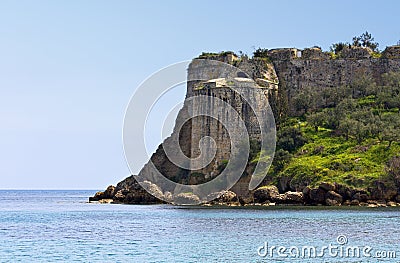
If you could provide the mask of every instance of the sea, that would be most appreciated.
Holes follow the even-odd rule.
[[[87,203],[88,197],[93,195],[97,190],[0,190],[0,262],[186,262],[357,262],[400,262],[400,208],[346,208],[276,206],[272,207],[210,207],[198,206],[194,207],[167,205],[124,205]]]

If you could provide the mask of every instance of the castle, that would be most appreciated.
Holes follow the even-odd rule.
[[[253,113],[246,108],[246,103],[229,88],[249,85],[249,79],[258,84],[257,89],[262,90],[262,94],[270,99],[279,100],[282,94],[288,101],[288,107],[291,108],[291,98],[301,91],[307,88],[329,88],[349,85],[358,78],[369,75],[377,84],[381,83],[381,74],[393,71],[400,71],[400,46],[392,46],[386,48],[379,56],[367,48],[358,47],[346,48],[337,56],[324,52],[318,47],[301,49],[291,48],[284,48],[269,50],[266,57],[247,58],[246,56],[238,57],[232,52],[225,52],[217,54],[203,54],[198,58],[224,62],[234,66],[236,70],[229,76],[224,76],[219,72],[213,71],[194,60],[190,65],[188,71],[189,79],[196,79],[196,75],[208,75],[208,80],[187,82],[187,98],[201,95],[205,95],[217,98],[226,102],[233,106],[244,120],[249,131],[250,138],[257,140],[259,132]],[[211,100],[209,105],[197,105],[197,107],[206,107],[211,109],[217,118],[198,117],[184,124],[178,132],[182,152],[189,157],[194,157],[199,155],[198,143],[202,137],[209,136],[213,138],[216,144],[216,155],[212,162],[205,168],[194,171],[186,170],[178,167],[169,160],[161,145],[151,158],[156,168],[168,178],[174,181],[185,184],[199,184],[209,180],[218,175],[224,162],[229,159],[230,151],[229,137],[226,131],[218,122],[224,118],[224,110],[213,106]],[[147,194],[137,183],[134,177],[129,177],[117,185],[112,198],[126,203],[157,202],[154,198]],[[249,177],[243,176],[231,190],[238,196],[245,196],[249,194]],[[180,119],[187,115],[189,109],[185,105],[178,115],[176,125],[180,125]],[[265,108],[259,97],[260,92],[252,94],[258,109]],[[151,172],[147,163],[138,175]]]

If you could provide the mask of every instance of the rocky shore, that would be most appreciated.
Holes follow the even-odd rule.
[[[353,206],[376,207],[391,207],[400,206],[400,194],[397,189],[388,187],[382,182],[376,181],[374,187],[367,189],[354,189],[341,184],[324,182],[315,187],[306,187],[301,191],[289,191],[282,193],[279,192],[278,187],[271,185],[260,187],[253,191],[247,196],[241,196],[230,190],[220,193],[216,193],[219,197],[203,205],[208,206],[220,205],[229,206],[241,206],[260,205],[264,206],[285,205],[291,205],[332,206]],[[121,182],[115,187],[111,185],[103,192],[97,192],[94,196],[89,198],[89,202],[109,203],[120,204],[160,204],[164,202],[147,193],[132,176]],[[196,196],[186,196],[180,198],[196,198]]]

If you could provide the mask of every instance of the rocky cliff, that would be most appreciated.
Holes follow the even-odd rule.
[[[316,47],[302,50],[291,48],[270,50],[267,57],[249,59],[245,56],[239,58],[230,51],[219,54],[203,54],[200,59],[220,61],[232,65],[234,70],[222,73],[205,66],[195,60],[190,65],[188,71],[187,98],[205,95],[212,98],[201,105],[185,105],[178,115],[175,126],[180,128],[174,130],[174,134],[163,143],[165,145],[171,142],[173,136],[180,142],[182,152],[188,157],[209,156],[215,152],[215,156],[206,167],[199,169],[183,169],[169,160],[162,144],[153,155],[151,160],[157,170],[174,182],[189,185],[195,185],[209,182],[223,171],[232,153],[230,135],[222,123],[226,122],[226,110],[214,102],[213,98],[223,101],[232,106],[243,120],[249,133],[250,140],[255,142],[249,152],[259,152],[260,132],[256,116],[258,110],[263,111],[266,107],[263,97],[268,99],[276,117],[282,114],[284,104],[289,113],[295,111],[290,101],[299,92],[307,88],[320,89],[348,85],[361,76],[370,75],[375,82],[380,83],[382,74],[394,71],[400,71],[400,47],[387,47],[380,58],[374,57],[370,50],[363,48],[356,48],[345,50],[340,57],[333,58]],[[217,203],[243,204],[268,200],[272,202],[301,204],[305,203],[340,204],[346,201],[350,204],[353,196],[357,193],[361,202],[366,202],[363,191],[349,188],[341,185],[319,186],[318,190],[306,188],[299,192],[276,193],[275,188],[262,187],[256,190],[249,190],[250,175],[255,168],[249,161],[239,180],[229,191],[218,194],[219,198],[212,202]],[[108,199],[120,203],[152,203],[163,202],[144,191],[143,186],[157,193],[165,201],[174,201],[174,189],[162,189],[155,183],[146,182],[140,185],[136,180],[142,176],[152,174],[152,168],[148,162],[137,176],[130,176],[114,187],[110,187],[104,192],[100,192],[89,200],[94,201]],[[245,90],[257,106],[255,110],[248,110],[248,104],[232,88]],[[215,118],[201,116],[185,121],[193,109],[202,109]],[[213,138],[214,142],[207,142],[201,153],[198,146],[201,139],[207,136]],[[195,192],[178,198],[197,198]],[[348,199],[339,191],[352,192]],[[396,192],[387,199],[396,198]],[[232,123],[233,130],[236,123]]]

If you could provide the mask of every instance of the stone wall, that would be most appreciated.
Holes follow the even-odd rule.
[[[271,50],[271,58],[275,56],[273,60],[274,67],[280,83],[279,88],[287,90],[289,100],[299,91],[307,87],[312,88],[323,88],[336,87],[346,85],[350,85],[354,80],[367,75],[373,77],[374,81],[379,84],[381,83],[381,74],[393,71],[400,71],[400,47],[388,47],[383,53],[382,58],[372,58],[370,50],[363,48],[344,49],[341,57],[335,59],[329,58],[322,59],[326,54],[321,53],[317,50],[304,49],[301,57],[289,57],[276,56],[275,52]],[[286,53],[282,51],[281,52],[286,54],[293,49],[288,49]]]

